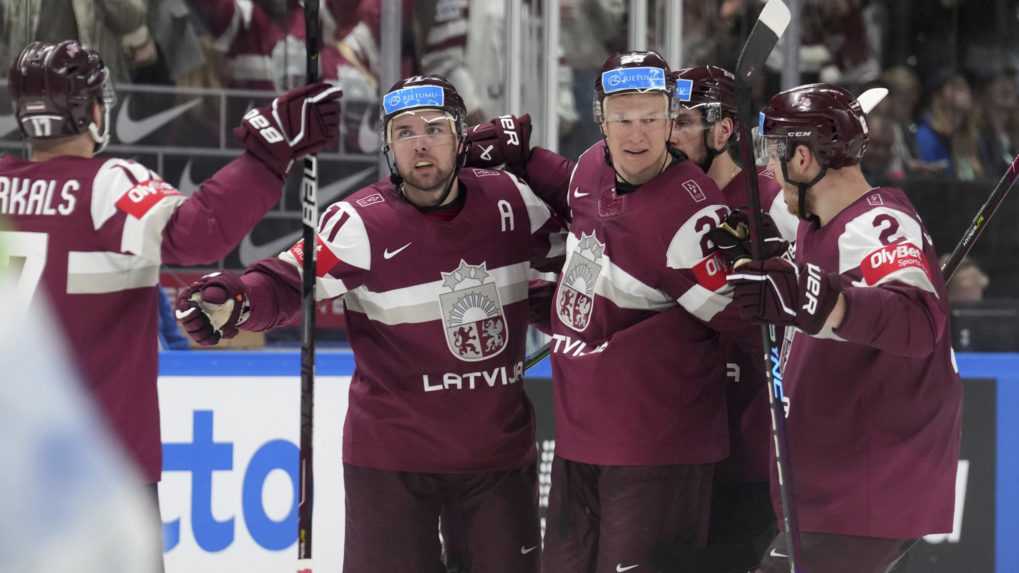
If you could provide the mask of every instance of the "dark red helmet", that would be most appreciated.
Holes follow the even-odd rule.
[[[81,46],[77,41],[68,40],[55,44],[34,41],[23,49],[9,70],[9,86],[19,126],[25,136],[38,139],[57,138],[81,133],[89,129],[99,145],[105,144],[109,125],[108,116],[104,128],[105,133],[99,133],[93,122],[92,107],[95,102],[103,103],[107,115],[114,102],[108,70],[96,50]]]
[[[594,115],[597,122],[601,123],[603,99],[607,96],[628,93],[652,93],[659,92],[671,98],[673,86],[669,79],[672,75],[670,66],[660,54],[654,51],[630,51],[615,54],[606,59],[595,81]]]
[[[806,145],[817,155],[822,167],[837,168],[858,164],[866,149],[868,142],[868,129],[862,108],[855,98],[845,89],[827,84],[809,84],[781,92],[772,97],[762,113],[762,134],[769,139],[780,139],[784,141],[784,156],[787,161],[796,145]]]
[[[674,90],[673,95],[680,105],[691,109],[696,108],[704,111],[706,121],[712,123],[724,117],[736,119],[737,113],[734,75],[726,69],[711,65],[680,68],[672,74],[671,79]]]
[[[455,87],[444,78],[436,75],[411,76],[396,82],[382,98],[382,125],[385,132],[390,120],[401,113],[421,109],[437,109],[447,112],[453,117],[457,134],[462,139],[465,130],[466,112],[465,104]]]

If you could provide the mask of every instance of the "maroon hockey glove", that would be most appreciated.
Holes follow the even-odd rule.
[[[837,273],[826,273],[816,265],[808,263],[800,267],[800,302],[796,325],[807,334],[816,334],[821,330],[836,304],[842,289],[841,279]]]
[[[740,260],[751,260],[750,225],[748,214],[735,209],[727,217],[721,226],[709,230],[707,234],[709,238],[732,269]],[[763,241],[763,259],[781,256],[788,250],[789,243],[782,239],[774,220],[765,212],[761,218]]]
[[[508,170],[518,174],[522,174],[530,154],[531,119],[528,113],[521,116],[506,115],[495,118],[486,123],[479,124],[469,129],[466,137],[468,148],[467,165],[472,167],[493,168],[504,166]]]
[[[291,90],[273,100],[269,105],[249,110],[245,115],[240,126],[234,129],[235,136],[247,149],[281,177],[285,176],[295,160],[306,155],[316,153],[325,147],[337,145],[340,116],[339,100],[343,94],[340,88],[327,83],[316,83]]]
[[[733,298],[740,315],[744,319],[784,326],[796,324],[799,296],[799,283],[798,268],[794,263],[782,258],[771,258],[763,261],[749,261],[727,275],[727,281],[734,286]]]
[[[250,307],[245,286],[237,275],[217,272],[206,275],[179,292],[176,303],[176,316],[181,325],[191,338],[200,345],[209,346],[217,344],[221,338],[231,338],[237,335],[239,326],[247,319]]]

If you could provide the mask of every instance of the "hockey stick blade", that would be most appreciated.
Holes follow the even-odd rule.
[[[858,96],[857,100],[861,107],[864,114],[868,114],[888,95],[888,88],[876,87],[867,90]]]
[[[991,194],[979,210],[941,270],[946,286],[950,283],[961,262],[971,250],[993,216],[1016,183],[1019,175],[1019,155],[1017,155],[1006,172],[997,183]]]
[[[756,74],[758,69],[762,67],[790,22],[791,16],[790,12],[783,0],[769,0],[762,10],[757,21],[753,27],[740,53],[736,68],[736,74],[737,80],[747,81]]]

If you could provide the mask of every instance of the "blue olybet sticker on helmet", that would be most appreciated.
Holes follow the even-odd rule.
[[[693,80],[689,79],[677,79],[675,86],[675,98],[682,102],[688,102],[692,99]]]
[[[759,112],[758,125],[758,133],[764,136],[765,115],[763,111]]]
[[[444,92],[441,87],[432,85],[422,85],[403,88],[387,93],[383,99],[383,107],[386,115],[409,109],[424,107],[444,107]]]
[[[630,68],[619,68],[601,73],[602,86],[605,94],[611,94],[623,91],[639,91],[666,90],[666,82],[664,69],[655,67],[634,67]]]

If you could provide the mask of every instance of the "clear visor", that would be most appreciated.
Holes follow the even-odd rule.
[[[755,137],[755,142],[757,146],[758,156],[762,157],[767,161],[783,161],[786,156],[786,152],[788,148],[788,142],[786,138],[782,136],[765,136],[761,137]]]
[[[402,146],[412,146],[421,143],[432,145],[450,143],[456,139],[455,119],[447,113],[430,110],[425,111],[409,111],[396,116],[388,123],[387,138],[391,145]]]
[[[638,126],[649,129],[658,128],[664,128],[671,119],[670,113],[666,111],[644,112],[624,111],[614,111],[605,113],[604,118],[605,123],[622,127],[631,127]]]

